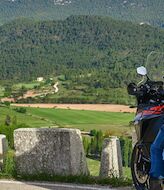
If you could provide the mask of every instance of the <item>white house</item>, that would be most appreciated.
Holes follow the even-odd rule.
[[[45,79],[42,77],[38,77],[37,80],[39,82],[41,82]]]

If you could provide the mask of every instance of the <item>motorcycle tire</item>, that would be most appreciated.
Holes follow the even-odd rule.
[[[146,165],[145,167],[145,162],[143,161],[142,163],[142,153],[143,153],[141,149],[138,148],[138,143],[137,143],[134,148],[132,153],[131,164],[131,170],[133,182],[136,189],[137,190],[149,190],[150,188],[150,183],[149,178],[150,180],[149,173],[148,171],[144,173],[142,172],[138,169],[138,165],[139,165],[141,169],[142,168],[147,167]],[[139,159],[140,159],[140,163],[139,164]]]

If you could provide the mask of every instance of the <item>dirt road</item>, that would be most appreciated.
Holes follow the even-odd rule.
[[[129,108],[129,106],[122,105],[106,104],[12,104],[13,106],[26,107],[44,108],[57,108],[66,109],[83,110],[87,110],[98,111],[115,112],[127,112],[134,113],[136,110],[136,108]]]

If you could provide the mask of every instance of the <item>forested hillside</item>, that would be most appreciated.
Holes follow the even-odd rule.
[[[135,25],[129,22],[123,22],[117,21],[107,18],[87,16],[72,16],[63,21],[57,21],[35,22],[28,20],[16,20],[11,23],[4,25],[0,27],[0,79],[3,80],[31,80],[39,76],[51,76],[64,75],[66,79],[80,83],[92,84],[95,87],[122,87],[134,77],[135,70],[136,66],[144,64],[147,56],[152,51],[164,52],[164,31],[148,26],[143,26]]]
[[[71,15],[93,15],[110,16],[114,18],[132,21],[134,22],[141,23],[141,22],[148,23],[155,25],[162,26],[164,25],[164,16],[163,12],[164,8],[164,0],[93,0],[36,0],[0,0],[0,22],[1,24],[19,17],[27,17],[34,18],[38,20],[57,19],[63,19]]]

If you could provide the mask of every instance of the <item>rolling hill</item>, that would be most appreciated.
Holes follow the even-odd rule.
[[[160,69],[164,66],[164,30],[146,25],[140,25],[129,22],[117,21],[108,17],[90,16],[71,16],[66,19],[61,21],[36,21],[24,19],[17,19],[0,27],[0,80],[2,85],[4,81],[10,81],[10,83],[35,80],[38,77],[42,76],[46,78],[55,77],[61,82],[60,91],[57,95],[53,96],[49,99],[43,98],[42,102],[83,103],[103,102],[124,103],[128,103],[126,89],[122,90],[129,82],[138,81],[136,74],[136,67],[145,64],[147,56],[151,51],[155,51],[148,61],[153,62],[157,62]],[[121,99],[124,101],[119,101]]]
[[[117,19],[132,21],[139,23],[145,23],[163,27],[164,23],[164,16],[163,12],[164,8],[164,0],[155,0],[157,1],[151,0],[27,0],[0,0],[0,22],[1,24],[19,17],[33,18],[37,20],[57,20],[64,19],[71,15],[89,15],[110,16]]]
[[[139,65],[145,64],[147,55],[152,51],[163,52],[164,50],[164,31],[159,29],[148,26],[141,26],[127,22],[116,21],[106,17],[82,16],[72,16],[62,21],[46,21],[36,22],[29,20],[19,19],[0,27],[0,50],[1,54],[0,59],[0,80],[11,80],[25,81],[34,79],[39,76],[48,76],[52,74],[56,76],[60,75],[64,75],[66,80],[70,80],[75,82],[87,84],[89,82],[96,88],[100,87],[105,88],[106,86],[111,87],[122,87],[133,78],[134,78],[135,68]],[[105,81],[107,77],[110,81]],[[158,63],[163,65],[163,62]]]

